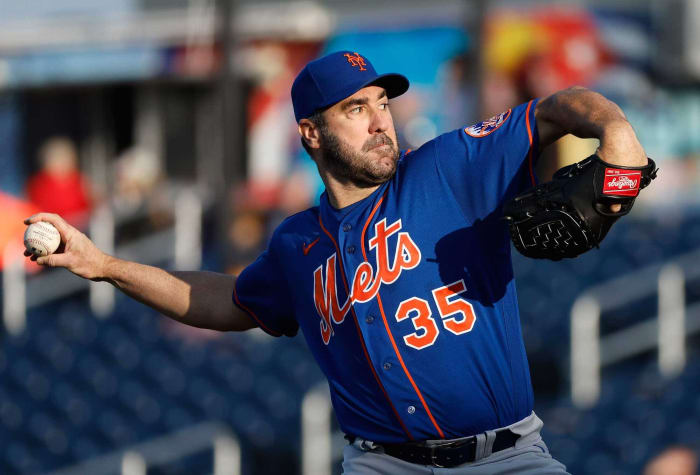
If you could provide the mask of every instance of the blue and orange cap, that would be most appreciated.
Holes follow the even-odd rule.
[[[362,88],[372,85],[383,87],[386,91],[389,99],[399,96],[408,90],[409,82],[407,78],[401,74],[391,73],[378,75],[369,60],[355,52],[347,51],[339,51],[327,55],[308,63],[295,79],[291,89],[291,93],[295,116],[297,122],[350,96]]]

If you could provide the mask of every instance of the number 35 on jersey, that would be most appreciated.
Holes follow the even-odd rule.
[[[314,271],[314,305],[321,319],[319,325],[323,343],[328,344],[333,333],[333,326],[342,323],[355,302],[366,302],[376,297],[382,285],[389,285],[398,280],[403,271],[413,269],[419,265],[421,258],[420,250],[408,233],[401,231],[402,224],[400,219],[388,226],[385,218],[375,224],[375,235],[369,242],[369,249],[376,251],[377,272],[366,260],[357,267],[352,283],[349,288],[353,290],[343,304],[338,301],[337,287],[338,281],[336,263],[337,257],[334,252],[327,260],[325,266],[325,280],[323,264]],[[432,290],[432,298],[439,312],[439,319],[444,329],[456,335],[460,335],[471,331],[477,319],[472,304],[459,296],[467,290],[463,279],[455,282]],[[394,316],[398,323],[410,318],[415,331],[402,337],[408,347],[420,350],[433,345],[440,334],[440,329],[432,313],[429,302],[420,296],[414,296],[399,303]],[[393,259],[389,257],[389,239],[396,234],[398,239]]]

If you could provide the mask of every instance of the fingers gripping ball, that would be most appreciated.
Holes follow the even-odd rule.
[[[54,253],[57,249],[60,243],[61,239],[59,232],[53,225],[47,222],[37,222],[28,226],[24,235],[24,244],[27,250],[36,256],[45,256]]]

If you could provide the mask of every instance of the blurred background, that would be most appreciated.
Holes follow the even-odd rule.
[[[700,345],[700,44],[700,0],[674,0],[535,2],[426,1],[62,0],[0,0],[0,255],[3,330],[0,334],[0,473],[257,474],[338,473],[343,441],[328,407],[327,388],[301,337],[274,339],[257,332],[222,334],[181,326],[99,284],[83,282],[63,270],[42,270],[21,258],[23,218],[39,210],[61,213],[105,250],[119,256],[172,269],[203,269],[236,274],[264,249],[271,232],[284,217],[315,204],[323,188],[314,165],[299,145],[290,98],[291,81],[307,61],[332,50],[349,49],[369,57],[379,72],[399,71],[411,79],[411,90],[391,104],[402,148],[415,148],[436,135],[481,120],[528,100],[577,83],[601,92],[622,106],[648,153],[661,168],[660,177],[638,200],[633,213],[615,226],[601,248],[570,262],[540,262],[514,256],[523,329],[539,413],[551,452],[575,474],[696,474],[700,434]],[[547,150],[562,165],[582,159],[596,147],[595,141],[565,137]],[[538,170],[545,180],[554,170]]]

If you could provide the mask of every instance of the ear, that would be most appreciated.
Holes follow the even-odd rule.
[[[298,125],[298,131],[302,138],[308,146],[312,149],[316,149],[320,148],[320,131],[318,127],[312,122],[308,119],[301,119]]]

